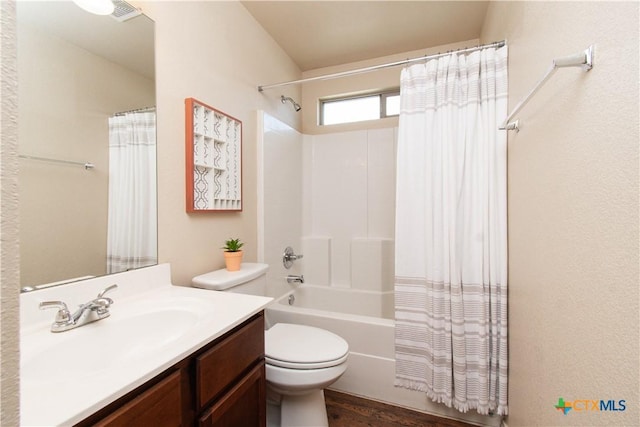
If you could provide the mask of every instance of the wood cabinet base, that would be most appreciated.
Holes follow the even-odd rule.
[[[216,340],[202,348],[156,377],[76,425],[109,427],[132,426],[174,427],[179,426],[226,427],[266,427],[266,387],[264,353],[264,316],[261,312]]]

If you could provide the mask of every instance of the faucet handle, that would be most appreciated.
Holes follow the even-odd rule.
[[[283,264],[286,269],[288,269],[292,266],[294,261],[303,258],[303,255],[301,254],[296,255],[292,247],[288,246],[285,250],[283,254]]]
[[[98,299],[103,297],[106,293],[110,291],[118,288],[118,284],[114,284],[109,286],[100,292],[97,297]],[[112,301],[111,302],[112,304]]]
[[[109,316],[109,309],[113,302],[112,298],[106,297],[99,297],[94,300],[90,302],[91,308],[100,318]]]
[[[57,308],[58,310],[55,320],[56,323],[63,323],[71,321],[71,316],[67,306],[64,302],[60,301],[44,301],[39,304],[39,309]]]

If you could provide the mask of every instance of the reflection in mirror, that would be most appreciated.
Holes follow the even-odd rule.
[[[154,32],[153,22],[147,17],[136,12],[119,19],[112,16],[96,16],[82,10],[70,1],[17,1],[18,47],[20,247],[21,287],[29,287],[102,275],[154,264],[157,260]]]

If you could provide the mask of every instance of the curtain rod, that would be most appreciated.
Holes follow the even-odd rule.
[[[156,108],[155,106],[151,106],[149,107],[144,107],[136,109],[119,112],[118,112],[113,115],[118,116],[122,116],[129,113],[148,112],[155,112]]]
[[[42,161],[49,162],[64,164],[79,166],[85,167],[85,170],[93,169],[95,167],[93,163],[89,162],[80,162],[72,161],[57,159],[47,158],[35,156],[19,154],[18,157],[25,159]]]
[[[411,63],[433,59],[448,55],[452,53],[465,53],[485,48],[496,47],[501,47],[506,45],[506,40],[500,41],[468,48],[464,48],[441,53],[435,54],[383,64],[347,71],[330,74],[291,81],[267,85],[262,85],[258,86],[258,91],[261,92],[268,89],[284,86],[303,83],[320,80],[325,80],[337,78],[375,71],[382,69],[399,66]]]

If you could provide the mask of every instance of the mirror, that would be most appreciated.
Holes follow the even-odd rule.
[[[17,1],[17,7],[20,236],[21,287],[30,287],[102,275],[157,263],[154,31],[154,22],[120,0],[113,16],[97,16],[82,10],[70,1]],[[123,211],[123,207],[135,207],[135,211]]]

